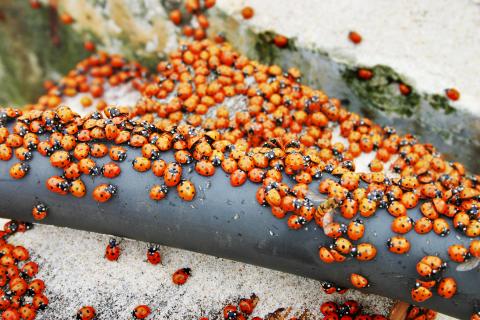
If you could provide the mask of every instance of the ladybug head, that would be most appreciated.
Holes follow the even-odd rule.
[[[192,274],[191,273],[191,268],[183,268],[182,271],[188,275]]]
[[[115,247],[117,244],[117,243],[116,239],[112,238],[111,238],[109,242],[109,246],[111,247]]]
[[[107,191],[111,194],[113,195],[117,193],[118,189],[117,186],[110,184],[107,187]]]

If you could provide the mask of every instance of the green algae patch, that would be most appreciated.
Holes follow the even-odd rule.
[[[376,109],[387,112],[391,112],[405,116],[411,116],[415,114],[420,106],[421,97],[412,86],[411,91],[408,95],[402,95],[399,90],[399,84],[407,82],[389,66],[379,65],[372,68],[367,68],[373,72],[373,76],[370,80],[365,80],[358,78],[357,73],[358,68],[346,66],[342,74],[343,78],[355,94],[365,103]]]
[[[5,14],[5,20],[0,23],[0,80],[2,84],[2,90],[0,90],[0,104],[13,104],[20,105],[34,101],[42,92],[42,83],[45,79],[56,77],[67,72],[79,61],[89,55],[83,47],[83,41],[79,35],[68,26],[61,24],[56,15],[49,7],[43,7],[34,11],[30,6],[28,1],[20,1],[8,0],[0,4],[0,10]]]

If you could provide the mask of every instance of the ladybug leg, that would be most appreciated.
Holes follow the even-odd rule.
[[[410,306],[408,303],[401,301],[397,301],[395,304],[391,309],[389,319],[392,320],[402,320],[406,319],[408,310]]]

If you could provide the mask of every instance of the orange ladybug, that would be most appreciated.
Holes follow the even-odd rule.
[[[101,184],[94,188],[92,195],[93,199],[97,201],[102,203],[110,200],[117,192],[117,186],[110,184]]]
[[[192,201],[196,194],[196,190],[194,185],[191,181],[187,180],[182,180],[177,186],[177,191],[180,198],[185,201]]]
[[[350,222],[347,228],[347,234],[350,239],[354,241],[361,239],[363,236],[365,231],[365,227],[362,220],[358,219],[351,221]]]
[[[399,234],[403,234],[407,233],[412,229],[414,225],[414,220],[407,216],[399,216],[394,219],[391,225],[391,227],[392,231]]]
[[[457,289],[457,285],[455,279],[453,278],[444,278],[439,282],[438,286],[437,291],[440,296],[444,298],[449,299],[453,297],[456,293]]]
[[[168,187],[165,185],[154,185],[150,190],[150,191],[149,195],[152,200],[161,200],[165,198],[168,192]]]
[[[32,212],[32,216],[33,216],[35,220],[42,220],[45,218],[46,218],[48,211],[48,207],[43,203],[39,203],[33,207]]]
[[[390,252],[398,254],[405,254],[409,251],[411,246],[409,240],[401,236],[395,236],[393,237],[388,239],[387,242],[387,246]]]
[[[132,162],[133,169],[139,172],[145,172],[151,169],[151,160],[147,158],[143,157],[136,157]]]
[[[469,250],[462,245],[458,244],[454,244],[454,245],[449,246],[448,251],[449,256],[451,260],[460,263],[465,262],[465,261],[470,255]]]
[[[366,261],[373,260],[375,257],[377,253],[376,247],[369,243],[362,243],[356,246],[356,248],[352,249],[352,253],[356,258],[358,260],[362,261]]]
[[[110,239],[109,243],[106,248],[105,254],[105,258],[110,261],[117,261],[120,255],[121,251],[116,240],[117,239],[111,238],[113,239]]]
[[[97,319],[96,314],[96,312],[94,308],[90,306],[84,306],[77,311],[76,318],[78,320],[95,320]]]
[[[354,287],[361,289],[361,288],[365,288],[369,286],[369,281],[365,277],[361,275],[356,273],[352,273],[350,277],[350,281]]]
[[[172,280],[174,284],[181,285],[185,284],[191,274],[191,269],[189,268],[184,268],[177,270],[172,276]]]
[[[104,176],[104,177],[112,179],[115,178],[120,175],[121,171],[121,169],[116,163],[112,162],[108,163],[107,163],[102,166],[102,172]]]
[[[248,315],[252,314],[257,304],[259,299],[258,298],[255,294],[252,294],[250,298],[246,299],[244,298],[239,301],[239,307],[242,312],[247,315]]]
[[[423,302],[431,298],[432,296],[432,292],[427,288],[420,286],[420,287],[412,289],[411,294],[412,299],[417,302]]]
[[[15,164],[11,167],[9,172],[11,177],[14,179],[20,179],[24,178],[27,173],[28,173],[30,169],[30,165],[24,162],[20,162],[22,163],[17,163]]]
[[[232,186],[237,187],[241,186],[242,185],[246,182],[247,179],[247,175],[244,171],[240,169],[236,169],[230,176],[230,181]]]
[[[168,163],[164,173],[164,181],[166,186],[168,187],[172,187],[176,186],[180,183],[182,174],[182,168],[179,164],[175,163]]]
[[[147,318],[150,314],[151,313],[151,309],[146,305],[140,305],[136,307],[135,308],[132,313],[133,317],[136,319],[143,319]]]
[[[82,180],[81,179],[78,179],[74,180],[70,183],[69,190],[72,195],[78,198],[81,198],[85,196],[86,192],[86,187]]]
[[[307,222],[305,218],[301,216],[296,215],[292,214],[288,219],[287,223],[289,228],[295,230],[297,230],[303,227]]]
[[[157,245],[151,245],[148,247],[147,254],[147,261],[152,264],[155,265],[161,263],[161,256],[159,252],[159,246]]]

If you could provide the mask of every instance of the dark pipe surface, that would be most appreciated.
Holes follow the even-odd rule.
[[[46,189],[45,182],[51,175],[62,175],[61,170],[51,167],[48,159],[35,152],[30,171],[23,180],[13,180],[9,174],[9,167],[18,161],[14,158],[7,162],[0,161],[0,216],[26,221],[32,221],[31,210],[40,200],[49,206],[48,216],[42,223],[108,234],[162,244],[240,261],[320,280],[327,280],[346,287],[351,287],[349,277],[352,272],[363,274],[370,280],[372,286],[362,291],[411,302],[410,291],[417,279],[416,264],[424,255],[439,255],[448,262],[447,247],[455,243],[462,243],[468,246],[469,240],[453,230],[447,237],[441,238],[432,232],[426,235],[419,235],[412,231],[405,236],[413,243],[410,252],[405,255],[397,255],[387,251],[386,240],[394,234],[390,230],[392,217],[383,210],[378,210],[374,217],[365,220],[366,231],[362,242],[372,242],[378,249],[377,257],[373,261],[361,262],[353,258],[338,264],[325,264],[318,258],[318,246],[332,242],[313,222],[301,231],[289,230],[285,220],[279,220],[272,216],[269,208],[259,206],[254,197],[258,186],[248,182],[240,188],[231,188],[228,176],[219,167],[214,177],[208,178],[197,175],[192,165],[185,167],[183,176],[195,183],[197,194],[193,202],[184,202],[177,196],[175,188],[171,189],[166,199],[158,202],[150,200],[148,193],[151,186],[163,182],[150,172],[138,173],[131,168],[131,161],[140,151],[129,148],[127,161],[120,163],[122,174],[112,181],[101,177],[81,176],[89,193],[82,199],[54,194]],[[453,276],[458,282],[458,294],[451,300],[442,298],[435,293],[433,297],[421,305],[463,319],[468,319],[480,301],[480,280],[478,269],[467,272],[456,272],[456,263],[450,263],[444,276]],[[118,194],[107,203],[98,203],[91,198],[93,187],[106,181],[118,185]],[[99,165],[111,160],[106,157],[96,161]],[[417,211],[408,214],[415,219],[420,216]],[[171,158],[171,153],[164,153],[165,158]]]

